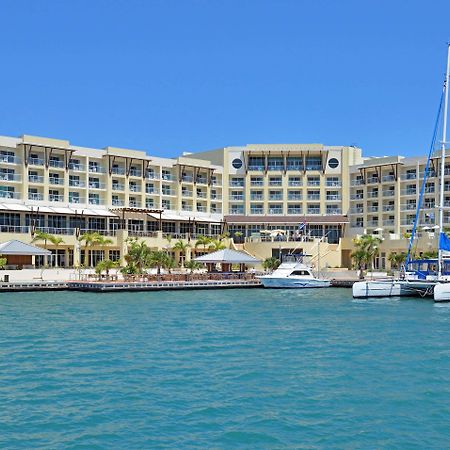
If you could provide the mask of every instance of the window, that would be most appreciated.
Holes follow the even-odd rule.
[[[171,201],[167,199],[162,199],[162,209],[165,209],[170,210],[171,208]]]
[[[284,168],[284,164],[283,157],[269,157],[268,160],[268,170],[270,171],[279,170],[283,170]]]
[[[300,157],[287,157],[286,164],[287,162],[287,170],[303,170],[303,159]]]
[[[250,170],[254,170],[263,171],[265,168],[265,159],[264,157],[256,156],[251,156],[249,157],[248,168]]]
[[[322,168],[322,157],[320,156],[309,156],[307,157],[306,158],[306,170],[321,170]]]

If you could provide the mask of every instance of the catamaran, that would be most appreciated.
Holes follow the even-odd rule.
[[[449,209],[444,206],[444,183],[446,148],[446,137],[448,102],[448,93],[450,77],[450,43],[447,47],[447,69],[432,140],[426,165],[414,222],[409,244],[405,266],[399,279],[370,280],[353,283],[353,297],[358,298],[400,296],[433,296],[435,301],[450,301],[450,260],[447,256],[450,251],[450,239],[443,230],[443,218],[445,209]],[[439,223],[436,227],[439,231],[438,259],[416,260],[411,259],[414,240],[415,239],[420,216],[420,210],[422,203],[431,160],[433,158],[438,127],[442,110],[443,112],[443,121],[440,162]]]

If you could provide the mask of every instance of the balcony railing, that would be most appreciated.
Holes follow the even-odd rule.
[[[64,200],[64,196],[59,194],[49,194],[49,201],[52,202],[63,202]]]
[[[281,194],[278,194],[274,195],[269,195],[269,200],[272,201],[278,201],[283,200],[283,195]]]
[[[14,156],[6,155],[0,155],[0,163],[11,164],[18,164],[20,163],[20,159]]]
[[[259,181],[252,181],[250,182],[250,186],[262,186],[264,185],[264,181],[260,180],[262,181],[257,180]]]
[[[118,199],[113,199],[112,201],[112,205],[115,206],[124,206],[125,203],[124,200]]]
[[[394,211],[395,209],[395,205],[383,205],[383,211],[385,212]]]
[[[281,208],[269,208],[269,214],[280,215],[284,214],[283,213],[283,209]]]
[[[288,186],[291,187],[301,187],[303,184],[301,180],[300,181],[296,181],[290,180],[288,182]]]
[[[75,197],[69,196],[69,203],[78,204],[83,204],[85,203],[85,199],[82,197]]]
[[[30,156],[29,161],[29,165],[40,166],[44,166],[44,160],[39,158],[31,158]]]
[[[183,190],[182,191],[182,196],[185,197],[192,197],[193,195],[193,191]]]
[[[379,194],[379,193],[380,192],[376,191],[369,192],[371,191],[367,192],[367,197],[370,198],[377,198]]]
[[[69,186],[72,187],[80,188],[84,188],[86,184],[85,183],[84,181],[80,180],[70,180],[69,178]]]
[[[320,194],[308,194],[307,196],[307,200],[320,200]]]
[[[132,192],[141,192],[141,186],[135,185],[130,185],[129,187],[129,191]]]
[[[350,208],[349,212],[351,213],[349,214],[363,214],[364,212],[364,208],[362,207],[356,207],[358,208],[354,207],[356,208]]]
[[[92,173],[105,173],[105,169],[103,167],[95,165],[93,166],[90,165],[89,168],[89,172]]]
[[[171,196],[177,195],[176,194],[174,190],[164,189],[162,191],[162,195]]]
[[[341,187],[341,182],[339,181],[326,181],[326,186],[329,187]]]
[[[173,176],[170,174],[163,174],[162,176],[162,180],[167,181],[171,181],[173,180]]]
[[[198,192],[197,190],[197,198],[207,198],[207,193],[205,192]]]
[[[146,189],[145,193],[148,195],[158,195],[159,193],[160,192],[156,189]]]
[[[395,195],[395,191],[393,190],[385,190],[383,191],[382,192],[384,197],[391,197]]]
[[[302,214],[302,208],[289,208],[288,206],[288,214]]]
[[[192,205],[182,205],[182,208],[181,206],[182,211],[192,211],[193,209]]]
[[[33,175],[29,175],[28,177],[28,181],[32,183],[42,183],[44,182],[44,178],[43,176]]]
[[[413,180],[417,179],[417,174],[415,173],[408,173],[400,175],[400,179],[403,180]]]
[[[416,189],[405,189],[401,190],[401,195],[416,195],[417,193]]]
[[[197,209],[198,212],[206,212],[207,210],[206,206],[201,205],[197,205],[196,209]]]
[[[124,191],[125,187],[124,184],[114,183],[112,185],[112,190],[115,191]]]
[[[307,185],[308,186],[320,186],[320,180],[308,180]]]
[[[388,182],[395,181],[395,176],[393,175],[384,175],[386,176],[382,176],[382,181],[384,182]]]
[[[416,204],[414,203],[407,203],[405,204],[401,204],[401,209],[404,210],[416,210]]]
[[[367,209],[368,212],[377,212],[379,211],[379,207],[377,206],[368,206]]]
[[[183,175],[181,178],[183,182],[187,182],[192,183],[193,181],[193,177],[188,175]]]
[[[92,189],[105,189],[105,185],[104,183],[96,182],[89,182],[89,188]]]
[[[233,201],[240,201],[244,200],[244,196],[242,195],[230,195],[230,199]]]
[[[140,208],[142,204],[140,201],[134,201],[130,200],[129,202],[129,206],[131,207]]]
[[[217,194],[211,194],[211,200],[221,200],[222,198],[222,196]]]
[[[62,178],[53,177],[49,177],[49,184],[56,185],[63,185],[64,183],[64,179]]]
[[[38,201],[43,201],[44,197],[42,193],[28,193],[28,198],[29,200]]]
[[[366,184],[364,183],[364,179],[355,179],[351,181],[351,186],[358,186]]]
[[[351,200],[360,200],[364,199],[364,194],[362,193],[358,194],[351,194],[350,197]]]
[[[282,186],[282,180],[269,180],[269,186]]]
[[[232,187],[244,187],[244,183],[243,179],[242,181],[235,181],[231,180],[229,186]]]
[[[111,174],[118,175],[125,175],[125,168],[119,167],[112,167],[111,172]]]
[[[4,173],[0,173],[0,181],[21,182],[21,175],[19,174]]]
[[[302,200],[302,194],[288,194],[288,201],[291,201]]]
[[[385,219],[387,220],[383,220],[383,225],[386,226],[394,226],[395,222],[393,219]]]
[[[101,199],[97,198],[89,198],[88,203],[92,205],[103,205],[104,203]]]
[[[264,213],[264,212],[263,208],[250,208],[250,214],[253,215],[263,215]]]
[[[337,201],[341,200],[341,196],[339,195],[327,195],[326,198],[327,201]]]
[[[326,212],[327,215],[340,215],[342,214],[342,210],[339,208],[334,208],[330,209],[327,209]]]
[[[368,177],[367,180],[367,184],[375,184],[379,182],[379,178],[377,177]]]
[[[130,169],[130,171],[129,175],[132,176],[137,177],[141,177],[142,175],[142,171],[138,169],[132,169],[134,168]]]
[[[320,208],[316,208],[314,209],[308,208],[307,213],[309,215],[320,215]]]
[[[199,184],[207,184],[207,178],[203,177],[197,177],[197,181],[195,181]]]
[[[50,159],[49,162],[49,166],[53,168],[64,168],[64,162],[60,160],[54,160]]]
[[[15,233],[26,234],[30,232],[30,227],[28,226],[5,225],[4,225],[0,225],[0,232],[3,233]]]
[[[85,166],[83,164],[73,163],[69,163],[69,170],[75,171],[78,172],[84,172],[85,170]]]

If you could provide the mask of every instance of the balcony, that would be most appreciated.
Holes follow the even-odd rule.
[[[21,176],[20,174],[4,173],[0,173],[0,181],[15,182],[20,182],[21,180]]]
[[[302,208],[298,208],[288,207],[288,213],[289,215],[302,214]]]
[[[320,208],[309,208],[308,206],[307,213],[309,215],[320,215]]]
[[[253,180],[250,182],[250,186],[253,186],[260,187],[264,185],[264,181],[262,180],[256,180],[258,181]]]
[[[173,176],[170,174],[164,174],[163,172],[162,176],[162,180],[167,181],[173,181]],[[155,176],[154,173],[153,176]]]
[[[249,164],[248,169],[250,171],[264,171],[265,169],[264,165],[261,165]]]
[[[192,197],[193,195],[193,191],[186,190],[182,190],[182,197]]]
[[[69,203],[76,204],[81,204],[85,203],[85,199],[81,197],[74,196],[70,196],[69,194]]]
[[[141,192],[141,186],[137,185],[129,185],[129,191],[132,192]]]
[[[215,213],[219,214],[222,213],[222,209],[217,207],[216,208],[212,207],[210,209],[211,213]]]
[[[364,183],[364,179],[355,179],[351,181],[351,186],[358,186],[366,184]]]
[[[413,180],[417,179],[417,174],[415,173],[408,173],[400,175],[400,179],[403,180]]]
[[[113,183],[112,186],[112,190],[115,191],[124,191],[125,189],[125,188],[124,184],[117,183]]]
[[[327,195],[326,197],[326,201],[337,201],[341,200],[341,196],[339,195]]]
[[[115,206],[124,206],[125,203],[124,200],[118,199],[113,199],[112,201],[112,205]]]
[[[129,176],[137,177],[141,177],[142,175],[142,171],[139,169],[131,168],[130,171]]]
[[[75,163],[69,163],[69,170],[77,172],[83,172],[85,171],[85,167],[83,164]]]
[[[387,220],[383,220],[383,226],[394,226],[395,224],[395,220],[393,219],[385,219]]]
[[[235,201],[242,201],[244,200],[244,196],[242,195],[230,195],[230,200]]]
[[[10,155],[0,155],[0,163],[7,164],[18,164],[20,163],[20,159],[14,156]]]
[[[356,194],[351,194],[350,197],[351,200],[360,200],[364,199],[364,195],[363,193],[360,193]]]
[[[383,198],[384,197],[391,197],[395,195],[395,191],[393,190],[386,190],[382,191]]]
[[[33,175],[29,175],[28,177],[28,181],[31,183],[42,183],[44,182],[44,178],[43,176]]]
[[[341,187],[341,185],[342,185],[340,181],[326,181],[326,186],[329,187]]]
[[[159,193],[158,189],[152,188],[154,189],[146,189],[145,194],[148,195],[159,195]]]
[[[30,156],[28,163],[29,161],[29,165],[38,166],[44,166],[44,160],[40,158],[31,158]]]
[[[44,199],[44,197],[42,193],[30,193],[32,192],[28,193],[28,198],[29,200],[38,201],[43,201]],[[0,192],[1,194],[1,190]]]
[[[207,210],[206,206],[202,205],[197,205],[197,207],[196,208],[198,212],[205,212],[206,214]]]
[[[218,194],[211,194],[210,198],[212,199],[210,200],[222,200],[222,196]]]
[[[350,208],[349,212],[351,213],[349,214],[363,214],[364,212],[364,208],[362,207],[353,207],[355,208]]]
[[[182,208],[181,206],[182,211],[192,211],[193,209],[192,205],[182,205]]]
[[[435,193],[435,187],[433,186],[425,186],[425,188],[424,192],[427,193]]]
[[[416,210],[416,203],[408,203],[404,204],[401,204],[401,210],[407,210],[411,211],[412,210]]]
[[[242,209],[231,208],[230,211],[230,215],[242,215],[244,214],[244,210]]]
[[[371,205],[373,206],[368,206],[367,209],[368,212],[377,212],[379,211],[379,207],[377,206],[375,206]]]
[[[393,175],[384,175],[386,176],[382,176],[382,181],[385,182],[391,182],[395,181],[395,176]]]
[[[394,211],[395,209],[395,205],[383,205],[383,211],[385,212]]]
[[[201,192],[197,191],[197,198],[202,198],[206,199],[207,197],[207,193],[205,192]]]
[[[269,186],[282,186],[282,180],[269,180]]]
[[[301,180],[299,181],[289,180],[288,182],[288,186],[291,187],[301,187],[303,184]]]
[[[283,213],[283,209],[281,208],[269,208],[269,214],[272,215],[272,214],[275,215],[282,215]]]
[[[189,175],[183,175],[181,178],[182,182],[192,183],[193,181],[193,177]]]
[[[377,177],[368,177],[367,180],[367,184],[375,184],[379,182],[379,178]]]
[[[64,200],[64,196],[60,194],[49,194],[49,201],[52,202],[63,202]]]
[[[49,177],[49,184],[54,185],[63,185],[64,183],[64,179],[62,178],[53,177]]]
[[[88,203],[91,205],[100,205],[104,204],[104,202],[98,198],[95,198],[91,197],[90,199],[89,197]]]
[[[264,213],[264,209],[262,208],[250,208],[250,214],[253,215],[263,215]]]
[[[367,192],[367,197],[370,198],[378,198],[378,194],[379,195],[378,191],[369,191],[371,192]]]
[[[268,168],[267,166],[268,171],[280,171],[284,170],[284,165],[282,164],[268,164]]]
[[[269,195],[269,200],[272,201],[282,201],[283,199],[283,195],[281,194],[276,194],[272,195]]]
[[[208,182],[206,177],[197,177],[197,184],[207,184]]]
[[[136,200],[129,200],[129,205],[130,207],[139,208],[141,207],[141,202]]]
[[[302,200],[302,194],[288,194],[288,201],[297,201]]]
[[[401,195],[416,195],[417,193],[416,189],[405,189],[401,190]]]
[[[125,175],[125,168],[119,167],[112,167],[111,172],[111,174],[116,175]]]
[[[49,166],[53,168],[59,168],[63,169],[64,167],[64,162],[58,159],[50,159],[49,162]]]
[[[327,215],[340,215],[342,214],[342,210],[339,208],[334,208],[330,209],[327,209],[326,212]]]
[[[375,221],[371,220],[373,221],[368,221],[367,224],[368,227],[377,227],[379,226],[379,222],[377,221]]]
[[[307,185],[308,186],[320,186],[320,180],[308,180]]]
[[[308,194],[307,196],[307,200],[320,200],[320,194]]]
[[[167,189],[163,189],[162,191],[162,195],[171,196],[177,195],[176,194],[174,190]]]
[[[103,167],[96,165],[90,165],[89,168],[89,173],[105,173],[105,171]]]
[[[86,185],[84,181],[78,180],[69,179],[69,186],[71,187],[80,188],[84,188]]]
[[[237,181],[235,180],[231,180],[229,186],[232,187],[244,187],[244,181],[242,180]]]
[[[89,189],[105,189],[105,185],[104,183],[96,182],[91,182],[90,180],[89,185]]]

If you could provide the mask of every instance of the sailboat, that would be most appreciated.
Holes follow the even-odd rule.
[[[424,176],[412,231],[409,243],[407,257],[404,270],[399,280],[372,280],[357,282],[353,285],[353,297],[357,298],[403,296],[434,296],[434,301],[450,301],[450,260],[444,257],[450,252],[450,240],[443,230],[444,202],[444,183],[446,148],[446,134],[448,103],[448,95],[450,72],[450,43],[447,47],[447,69],[432,141],[425,169]],[[413,245],[419,221],[421,207],[431,160],[433,156],[439,121],[443,104],[443,124],[441,148],[439,213],[439,232],[438,259],[412,260],[411,258]]]

